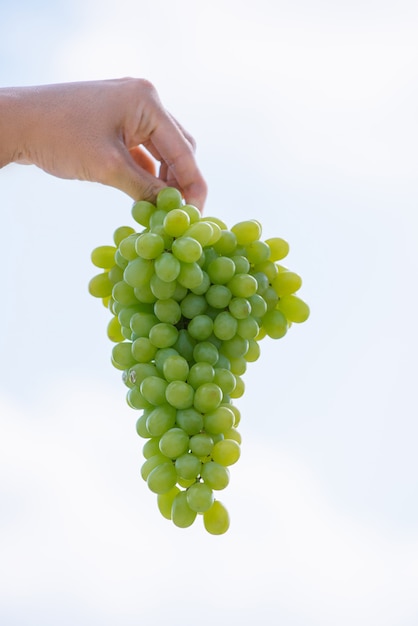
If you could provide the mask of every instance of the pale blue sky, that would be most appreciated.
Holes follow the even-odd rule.
[[[92,247],[110,241],[114,227],[130,222],[131,200],[116,190],[92,184],[57,180],[32,167],[9,166],[0,172],[0,216],[2,279],[0,393],[0,622],[8,625],[157,626],[168,618],[173,626],[220,623],[308,626],[413,626],[418,620],[418,491],[416,365],[418,347],[416,278],[417,274],[418,10],[415,2],[210,2],[84,1],[70,3],[0,2],[0,85],[41,83],[134,75],[154,81],[166,106],[196,138],[200,164],[209,184],[207,214],[216,214],[229,224],[255,216],[263,224],[265,237],[282,236],[290,241],[289,267],[303,276],[302,294],[312,307],[311,319],[279,342],[262,342],[262,358],[247,370],[245,396],[236,402],[242,412],[243,455],[222,498],[232,516],[231,530],[225,537],[207,537],[200,525],[183,532],[162,519],[139,473],[142,443],[134,433],[135,413],[126,406],[120,375],[110,366],[106,310],[88,295],[86,285],[95,271],[89,260]]]

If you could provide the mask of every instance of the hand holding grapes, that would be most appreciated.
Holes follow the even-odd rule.
[[[96,81],[4,89],[0,89],[0,166],[13,162],[34,164],[51,174],[62,178],[85,180],[102,183],[120,189],[136,200],[141,199],[155,201],[158,191],[167,185],[179,188],[187,201],[203,209],[206,193],[206,184],[198,168],[194,154],[195,146],[194,140],[164,108],[155,89],[147,80],[125,78],[116,80]],[[156,172],[155,161],[159,162],[159,173]]]

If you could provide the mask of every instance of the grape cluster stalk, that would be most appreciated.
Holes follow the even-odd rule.
[[[112,365],[122,372],[129,406],[141,412],[135,424],[138,435],[144,439],[141,475],[157,498],[157,505],[162,515],[181,528],[190,527],[199,515],[207,532],[216,535],[224,534],[230,526],[229,512],[217,496],[230,482],[230,467],[240,459],[241,437],[238,427],[242,416],[233,401],[243,396],[245,389],[243,378],[248,363],[256,361],[260,355],[259,341],[267,336],[274,339],[283,338],[291,324],[305,322],[309,315],[309,306],[295,294],[302,285],[300,276],[279,263],[288,255],[289,247],[286,241],[277,237],[261,241],[262,228],[257,220],[242,221],[229,228],[220,218],[203,217],[195,206],[184,202],[178,189],[167,187],[160,191],[155,204],[141,200],[132,205],[132,216],[141,229],[125,226],[117,228],[113,235],[113,245],[102,245],[92,250],[91,261],[101,271],[89,281],[89,294],[102,300],[111,313],[106,335],[114,344],[111,356]]]

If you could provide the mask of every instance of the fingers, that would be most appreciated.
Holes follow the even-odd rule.
[[[125,146],[121,145],[114,156],[110,171],[105,177],[104,182],[126,193],[134,200],[146,200],[154,204],[159,191],[166,186],[166,183],[155,176],[155,165],[151,158],[140,148],[134,148],[128,151]]]
[[[197,165],[194,153],[195,144],[193,139],[182,128],[171,115],[163,111],[151,135],[147,146],[152,154],[160,161],[160,176],[170,185],[178,187],[182,192],[186,201],[203,210],[207,194],[207,185]]]

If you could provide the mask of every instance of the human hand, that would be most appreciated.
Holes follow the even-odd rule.
[[[13,144],[10,157],[6,159],[0,153],[0,165],[11,161],[34,164],[51,174],[63,178],[93,181],[118,188],[136,200],[142,199],[154,201],[159,190],[167,185],[178,187],[187,202],[203,210],[207,187],[195,161],[195,141],[164,108],[153,85],[144,79],[125,78],[112,80],[70,83],[0,90],[0,103],[3,122],[0,126],[0,135],[2,140]],[[156,172],[156,162],[160,168]]]

